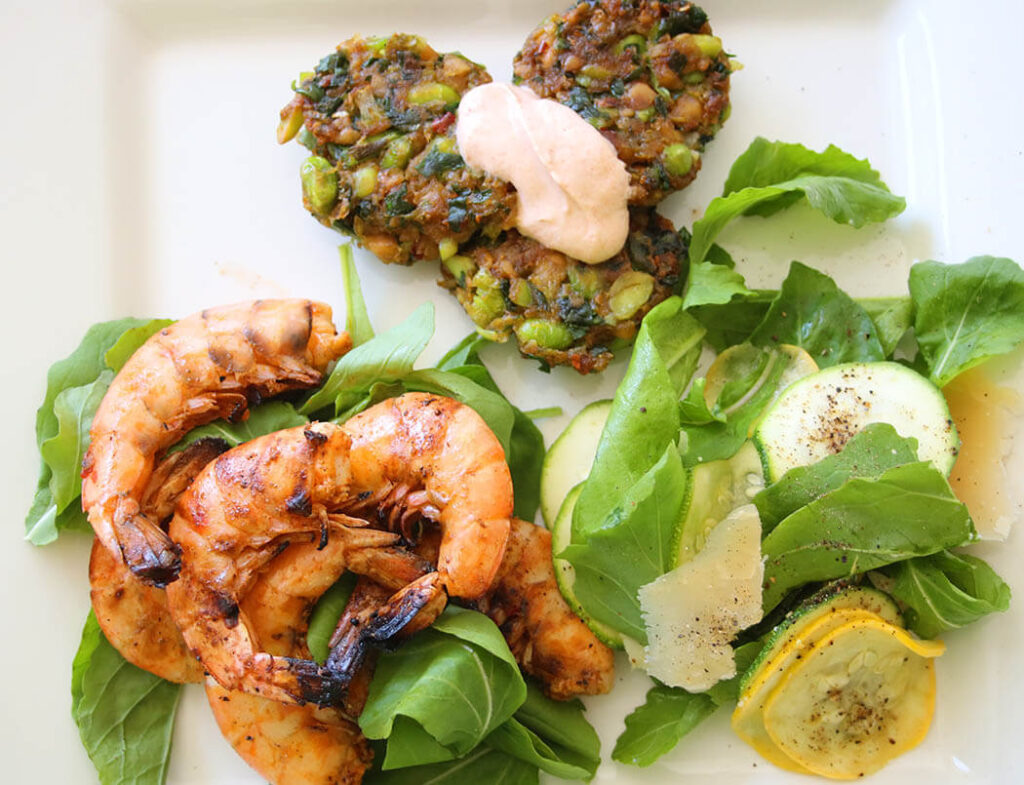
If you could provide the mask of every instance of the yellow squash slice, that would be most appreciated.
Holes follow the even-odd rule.
[[[740,696],[731,721],[735,733],[768,760],[781,768],[806,773],[806,768],[798,764],[778,749],[764,727],[763,714],[765,703],[790,667],[800,662],[815,643],[832,631],[854,620],[876,618],[895,624],[902,622],[898,608],[887,596],[873,589],[864,587],[849,587],[838,590],[822,592],[792,613],[769,636],[762,653],[742,678]]]
[[[807,774],[809,769],[795,761],[787,754],[779,749],[765,727],[764,710],[769,699],[793,666],[798,665],[808,653],[811,647],[832,631],[853,621],[877,619],[877,615],[861,609],[846,609],[832,611],[816,619],[808,626],[792,636],[771,660],[763,664],[753,679],[742,692],[731,720],[732,727],[735,733],[754,748],[763,757],[780,768]]]
[[[921,742],[927,733],[934,713],[935,693],[934,658],[944,653],[942,642],[914,640],[903,630],[876,617],[853,620],[822,637],[799,662],[789,668],[764,705],[764,727],[779,751],[808,771],[834,779],[854,779],[871,774]]]

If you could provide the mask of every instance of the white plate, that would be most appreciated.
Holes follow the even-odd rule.
[[[21,542],[21,520],[35,482],[33,418],[49,363],[68,353],[91,322],[126,315],[182,315],[214,303],[278,293],[317,297],[342,306],[334,235],[316,224],[300,207],[297,168],[304,151],[275,144],[276,112],[290,98],[289,81],[349,34],[406,31],[425,35],[439,51],[455,47],[487,65],[496,79],[509,78],[512,56],[530,29],[567,0],[454,0],[445,3],[240,0],[57,0],[48,4],[4,3],[0,15],[3,177],[0,219],[11,298],[2,315],[4,331],[13,348],[3,366],[5,405],[12,439],[2,458],[8,513],[1,559],[4,697],[0,721],[4,782],[95,782],[69,714],[70,662],[88,606],[85,538],[69,537],[43,550]],[[666,215],[687,225],[720,187],[730,164],[756,134],[820,148],[831,142],[871,160],[894,190],[909,197],[908,213],[886,227],[851,231],[802,215],[746,220],[720,238],[742,260],[754,283],[776,284],[791,258],[826,267],[855,294],[901,293],[908,265],[920,257],[956,261],[984,252],[1024,259],[1019,223],[1024,167],[1018,75],[1022,7],[999,0],[862,0],[858,2],[707,0],[713,26],[746,68],[733,78],[734,115],[708,152],[696,185],[664,204]],[[878,783],[1013,783],[1024,778],[1024,748],[1016,741],[1024,721],[1024,681],[1017,666],[1024,650],[1024,603],[949,638],[949,653],[939,662],[939,705],[927,742],[873,779]],[[766,783],[810,781],[775,770],[732,736],[723,711],[648,770],[605,763],[595,783],[669,782]],[[425,298],[437,303],[439,330],[429,360],[468,331],[470,324],[453,300],[433,285],[433,266],[385,267],[360,253],[360,270],[376,327],[393,326]],[[256,783],[260,781],[220,739],[199,689],[190,689],[179,714],[169,783]],[[560,404],[568,417],[589,400],[611,394],[624,366],[617,362],[602,376],[581,378],[561,368],[544,377],[506,346],[486,354],[509,396],[524,408]],[[647,683],[622,665],[614,694],[589,702],[607,752]],[[1024,544],[1018,530],[1008,544],[985,550],[1019,595],[1024,597]],[[549,439],[563,427],[566,417],[543,423]]]

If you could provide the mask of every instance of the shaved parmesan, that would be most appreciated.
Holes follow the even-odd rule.
[[[736,669],[731,642],[737,633],[762,619],[762,585],[764,569],[761,553],[761,523],[754,505],[745,505],[738,508],[711,530],[703,549],[693,559],[639,589],[639,598],[648,635],[646,661],[648,673],[664,683],[696,692],[705,691],[719,681],[734,676]]]

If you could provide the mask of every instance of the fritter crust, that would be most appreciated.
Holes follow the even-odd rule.
[[[728,114],[731,61],[712,32],[706,12],[690,2],[650,0],[581,0],[564,14],[550,17],[531,33],[514,62],[515,81],[529,87],[541,97],[554,99],[574,109],[603,133],[629,168],[632,187],[631,204],[653,205],[693,181],[700,167],[700,152],[718,131]]]
[[[604,369],[612,357],[612,350],[632,341],[646,312],[679,289],[681,264],[688,252],[688,240],[675,231],[671,223],[650,208],[631,208],[630,235],[624,248],[616,256],[598,265],[584,264],[511,230],[498,241],[479,240],[443,262],[441,286],[450,289],[482,332],[489,337],[502,341],[514,336],[523,355],[536,358],[548,366],[567,364],[583,374]]]
[[[469,89],[492,80],[483,67],[456,53],[439,54],[418,36],[397,34],[387,38],[349,38],[292,86],[296,95],[281,111],[279,142],[295,137],[313,152],[302,171],[304,205],[322,223],[348,234],[384,261],[408,264],[420,259],[437,259],[441,243],[462,244],[480,232],[493,236],[514,224],[515,193],[508,183],[466,166],[455,145],[455,121],[459,100]]]

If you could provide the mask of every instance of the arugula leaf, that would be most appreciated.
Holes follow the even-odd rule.
[[[334,368],[322,387],[313,393],[299,408],[298,413],[309,416],[332,405],[336,415],[350,408],[361,400],[375,383],[398,381],[413,370],[413,365],[433,336],[434,328],[434,309],[432,303],[427,302],[418,307],[415,312],[399,325],[354,348],[338,360]]]
[[[1008,352],[1024,342],[1024,271],[1011,259],[981,256],[957,265],[947,265],[932,261],[915,264],[910,270],[909,287],[915,309],[914,326],[917,341],[933,382],[942,387],[962,372],[993,356]]]
[[[90,404],[90,411],[81,410],[81,420],[75,413],[76,405],[82,403],[83,389],[76,393],[64,392],[94,385],[103,373],[117,370],[128,347],[142,342],[152,334],[167,324],[167,320],[146,320],[129,318],[95,324],[89,328],[79,345],[69,356],[53,364],[48,371],[46,393],[36,415],[36,431],[37,447],[42,451],[44,444],[50,442],[48,449],[52,458],[59,463],[57,477],[44,455],[41,460],[36,492],[25,520],[26,539],[36,545],[43,545],[54,541],[62,530],[89,530],[85,516],[70,503],[74,497],[68,498],[80,484],[81,464],[72,465],[74,452],[88,447],[88,426],[96,408]],[[63,393],[60,414],[54,409]],[[60,498],[54,498],[54,487]],[[64,434],[59,436],[63,422]]]
[[[890,358],[903,337],[913,324],[914,307],[910,296],[874,298],[859,298],[855,300],[870,317],[875,326],[877,335],[886,358]]]
[[[798,262],[793,262],[777,296],[762,321],[750,336],[751,343],[763,346],[776,345],[782,343],[796,345],[805,349],[822,368],[845,362],[869,362],[884,359],[886,354],[878,338],[875,325],[863,308],[838,287],[830,277]]]
[[[363,780],[366,785],[465,785],[469,783],[487,783],[495,785],[539,785],[538,768],[496,749],[481,745],[464,757],[457,760],[387,771],[368,772]]]
[[[679,398],[694,370],[699,357],[704,329],[681,308],[681,299],[672,297],[659,304],[646,315],[641,325],[626,374],[616,392],[610,414],[602,434],[591,471],[577,502],[572,521],[573,542],[578,542],[590,530],[602,527],[606,518],[632,486],[661,460],[667,445],[675,443],[679,429]]]
[[[971,541],[976,536],[966,508],[954,495],[945,477],[928,462],[917,462],[888,469],[877,479],[855,478],[785,518],[762,542],[762,553],[766,557],[764,607],[765,615],[780,602],[789,590],[807,583],[850,576],[913,557],[927,555]]]
[[[533,681],[527,680],[527,698],[515,714],[515,719],[534,733],[539,735],[560,758],[586,770],[591,776],[595,773],[600,762],[600,740],[596,732],[584,715],[584,705],[577,699],[566,701],[556,701],[546,697]]]
[[[167,682],[126,662],[104,637],[91,610],[83,630],[81,643],[74,659],[72,671],[72,713],[85,748],[97,771],[101,785],[162,785],[166,778],[174,719],[181,690],[180,685]]]
[[[640,587],[660,577],[673,567],[672,545],[681,516],[689,481],[674,444],[668,444],[657,464],[625,491],[600,528],[590,530],[585,539],[574,537],[573,542],[559,556],[573,565],[575,572],[574,590],[578,601],[593,618],[643,643],[647,642],[646,630],[637,593]]]
[[[786,517],[829,492],[837,489],[854,477],[867,478],[878,477],[887,470],[896,466],[917,462],[917,443],[915,439],[901,437],[892,426],[886,423],[872,423],[854,435],[838,454],[828,456],[815,464],[791,469],[775,482],[758,493],[752,500],[758,510],[765,533],[769,533]]]
[[[435,741],[457,756],[465,755],[512,715],[525,700],[526,687],[518,668],[498,628],[482,614],[450,606],[432,627],[419,633],[394,652],[385,654],[380,659],[359,724],[367,738],[382,739],[390,736],[397,718],[403,716],[418,723]]]
[[[703,218],[694,224],[690,252],[691,265],[704,261],[713,242],[724,226],[740,215],[769,216],[805,198],[815,208],[834,221],[859,227],[868,222],[880,222],[899,214],[905,207],[905,199],[892,194],[866,160],[859,160],[832,145],[819,154],[801,145],[774,142],[758,137],[733,165],[721,196],[711,201]]]
[[[95,413],[113,378],[113,371],[107,370],[102,372],[94,382],[78,387],[66,388],[59,393],[54,401],[53,410],[58,422],[58,432],[41,444],[40,454],[51,470],[50,490],[57,513],[63,512],[81,493],[81,480],[82,462],[89,443],[89,430]]]
[[[965,626],[993,612],[1004,612],[1009,608],[1011,589],[986,562],[973,556],[942,551],[933,555],[902,561],[884,568],[880,572],[886,577],[885,590],[896,599],[904,610],[904,616],[909,628],[922,638],[929,639],[947,631]]]
[[[353,342],[353,346],[358,346],[372,339],[375,334],[367,310],[356,268],[351,245],[339,245],[340,262],[346,306],[345,328]]]
[[[744,277],[733,269],[720,264],[704,261],[690,265],[686,292],[683,303],[683,309],[689,309],[695,306],[725,304],[737,297],[747,297],[753,293],[746,286]]]
[[[594,771],[564,758],[541,737],[513,717],[497,728],[486,740],[487,746],[500,750],[521,760],[535,766],[539,769],[562,779],[579,779],[588,780],[592,778]]]
[[[735,296],[729,302],[718,305],[704,305],[693,307],[689,312],[708,330],[705,339],[718,353],[731,346],[746,342],[753,331],[760,324],[777,294],[775,290],[757,290],[745,295]]]
[[[218,420],[190,431],[175,445],[171,448],[171,452],[176,452],[203,438],[214,437],[222,439],[232,446],[236,446],[242,443],[275,431],[299,426],[309,422],[308,418],[298,413],[292,404],[285,401],[271,400],[251,408],[246,419],[233,423],[226,420]]]
[[[153,319],[141,325],[127,329],[104,354],[104,361],[107,367],[115,373],[119,371],[130,358],[150,337],[164,328],[174,323],[174,320],[166,319]]]
[[[618,738],[612,753],[613,760],[641,767],[648,766],[675,747],[683,737],[715,712],[718,706],[709,695],[701,693],[690,693],[684,690],[657,684],[648,691],[644,703],[625,718],[625,730]]]
[[[730,679],[720,682],[704,693],[690,693],[683,689],[666,686],[655,680],[655,686],[648,691],[644,702],[625,718],[626,729],[617,740],[611,758],[620,762],[643,767],[649,765],[676,746],[680,740],[713,713],[720,706],[733,703],[738,699],[740,679],[759,654],[763,644],[759,641],[752,641],[735,648],[734,655],[737,666],[737,675]]]
[[[325,663],[330,653],[329,644],[355,586],[356,578],[355,573],[347,572],[318,599],[309,620],[307,631],[307,646],[313,659],[321,664]]]
[[[90,384],[105,370],[111,369],[106,360],[106,354],[127,331],[148,325],[164,324],[164,320],[148,320],[128,318],[98,323],[90,327],[77,348],[66,358],[53,364],[47,374],[47,388],[42,405],[37,409],[36,424],[37,446],[56,434],[58,427],[57,419],[53,412],[53,405],[58,394],[64,389]]]

